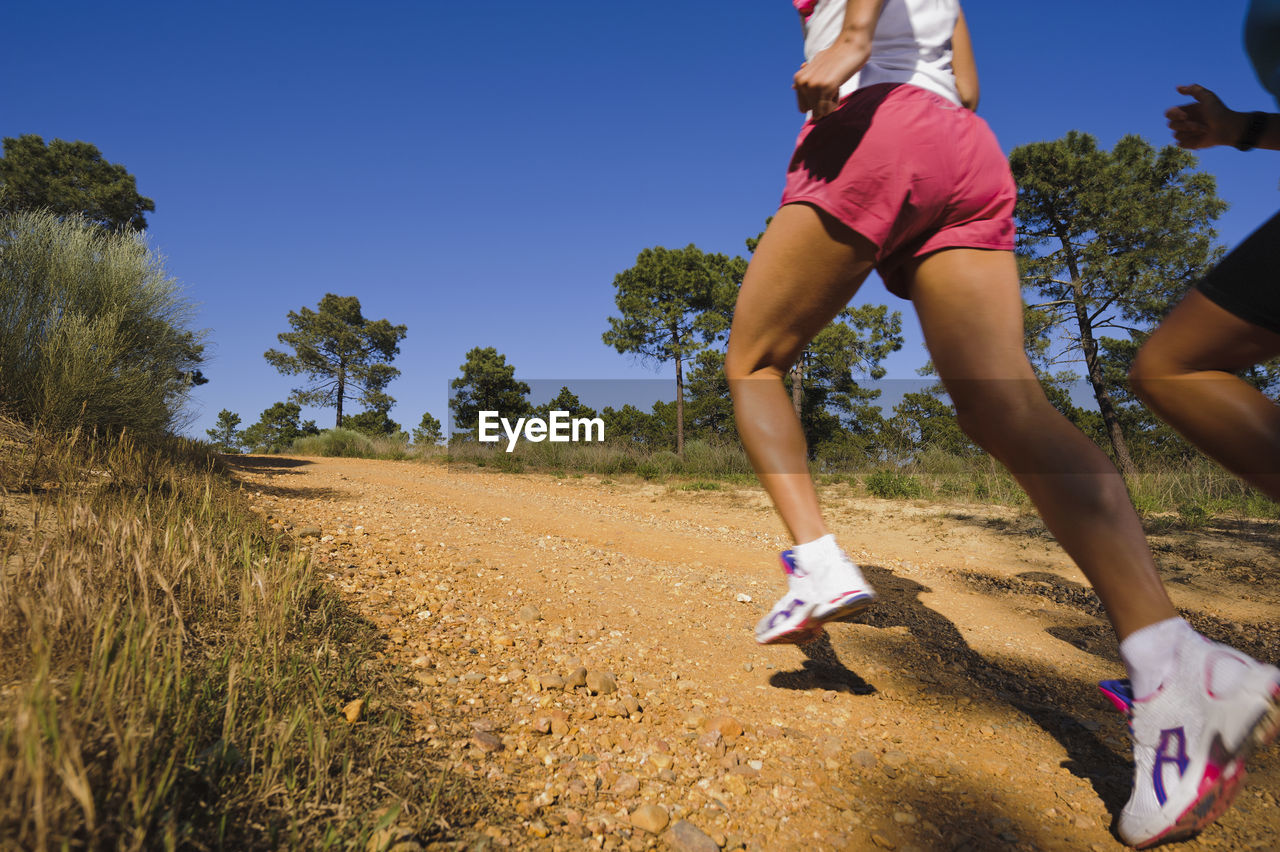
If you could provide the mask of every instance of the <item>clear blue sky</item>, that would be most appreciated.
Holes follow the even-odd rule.
[[[359,296],[367,316],[406,324],[392,417],[411,429],[426,411],[445,420],[448,384],[473,346],[495,346],[526,380],[650,380],[674,375],[670,366],[656,372],[600,343],[614,306],[612,280],[645,246],[662,245],[741,254],[775,208],[799,120],[789,83],[801,50],[798,19],[788,0],[614,3],[504,1],[318,3],[9,3],[0,62],[0,134],[88,141],[136,175],[140,192],[156,201],[149,237],[199,309],[196,326],[207,330],[209,384],[195,391],[189,433],[201,436],[223,407],[239,413],[248,424],[295,385],[263,360],[292,310],[315,305],[326,292]],[[1052,3],[974,0],[966,5],[982,80],[981,109],[1006,149],[1080,129],[1109,147],[1126,132],[1165,144],[1164,108],[1182,100],[1173,86],[1201,82],[1239,108],[1274,109],[1242,55],[1243,0]],[[1201,161],[1232,208],[1218,223],[1222,241],[1234,245],[1276,208],[1280,156],[1224,150],[1205,152]],[[909,378],[926,357],[913,319],[907,318],[908,344],[890,363],[890,378]],[[858,298],[911,312],[873,280]],[[332,425],[332,411],[307,410],[323,426]]]

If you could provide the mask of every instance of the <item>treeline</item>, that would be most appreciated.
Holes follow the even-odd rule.
[[[1024,282],[1026,345],[1049,399],[1109,454],[1124,473],[1191,458],[1195,452],[1140,404],[1129,391],[1126,376],[1132,358],[1150,330],[1222,253],[1212,224],[1225,208],[1211,176],[1196,170],[1196,157],[1171,145],[1158,150],[1137,136],[1125,136],[1108,152],[1087,134],[1071,132],[1061,139],[1017,147],[1009,159],[1018,184],[1018,256]],[[240,430],[240,415],[224,409],[209,436],[221,450],[282,451],[321,432],[314,422],[299,419],[303,404],[333,408],[335,429],[419,447],[475,439],[477,411],[491,409],[510,419],[537,414],[527,386],[515,379],[515,369],[495,347],[474,347],[451,384],[449,435],[428,411],[411,434],[388,416],[395,401],[385,390],[400,373],[392,364],[407,328],[363,317],[358,299],[328,293],[317,306],[288,314],[291,330],[278,336],[291,350],[263,353],[281,373],[306,377],[288,399],[264,410],[256,423]],[[590,412],[570,386],[541,408],[601,417],[609,441],[634,450],[683,454],[686,439],[729,445],[738,441],[723,362],[735,302],[748,260],[689,247],[648,247],[613,282],[617,315],[607,317],[602,343],[653,365],[672,365],[676,383],[667,399]],[[827,467],[912,458],[928,449],[966,458],[982,455],[959,428],[943,388],[935,383],[884,400],[885,359],[903,346],[902,313],[882,304],[845,309],[803,352],[786,380],[814,461]],[[1265,364],[1246,377],[1268,392],[1280,385],[1280,370]],[[745,240],[753,251],[758,237]]]
[[[1154,417],[1130,394],[1126,377],[1131,360],[1148,333],[1222,253],[1212,223],[1227,206],[1217,197],[1214,177],[1196,170],[1196,157],[1171,145],[1158,150],[1137,136],[1125,136],[1108,152],[1092,136],[1074,131],[1057,141],[1028,144],[1012,151],[1010,163],[1018,183],[1018,254],[1026,295],[1026,345],[1051,402],[1105,449],[1125,474],[1195,458],[1194,450]],[[743,258],[703,252],[693,245],[682,249],[652,248],[642,251],[633,266],[614,277],[618,315],[609,317],[602,341],[622,353],[675,368],[673,396],[644,410],[631,405],[600,410],[611,444],[682,455],[686,438],[714,444],[738,440],[722,363],[734,301],[748,262]],[[965,459],[982,456],[959,427],[943,388],[936,383],[895,396],[892,406],[884,404],[884,359],[903,346],[901,313],[883,304],[846,309],[812,341],[786,379],[815,463],[830,468],[912,460],[927,451]],[[452,386],[453,441],[473,440],[477,410],[496,410],[511,418],[533,413],[526,385],[514,379],[514,369],[495,348],[473,348]],[[1252,369],[1246,378],[1268,392],[1280,388],[1280,371],[1272,364]],[[572,388],[564,387],[554,407],[587,415]],[[753,251],[758,238],[746,240]]]

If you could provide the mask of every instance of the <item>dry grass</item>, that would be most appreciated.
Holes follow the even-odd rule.
[[[424,839],[461,818],[472,822],[481,802],[466,790],[442,787],[443,773],[411,738],[409,722],[399,714],[401,682],[375,658],[380,641],[374,628],[354,616],[324,587],[288,541],[276,540],[199,447],[178,442],[162,448],[137,446],[127,438],[95,441],[80,435],[55,440],[0,421],[0,838],[24,848],[220,849],[362,847],[390,819]],[[350,726],[340,709],[354,698],[368,698],[366,719]]]
[[[473,465],[514,473],[529,471],[627,477],[633,475],[649,481],[685,480],[679,488],[695,487],[688,483],[754,483],[756,479],[740,446],[690,440],[683,459],[666,450],[653,452],[613,443],[589,444],[521,443],[509,454],[502,445],[459,441],[444,449],[417,454],[420,459],[439,463]],[[1031,510],[1030,501],[1013,476],[988,455],[961,458],[939,450],[927,450],[904,462],[871,458],[838,465],[812,462],[809,469],[820,484],[848,483],[857,493],[888,499],[918,499],[945,502],[996,504]],[[1140,473],[1127,482],[1136,508],[1153,529],[1196,528],[1214,520],[1274,519],[1280,516],[1279,506],[1206,459],[1191,459]]]

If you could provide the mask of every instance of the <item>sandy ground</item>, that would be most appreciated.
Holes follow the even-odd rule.
[[[451,827],[469,848],[596,849],[1119,850],[1112,823],[1128,795],[1132,770],[1125,724],[1094,687],[1099,680],[1123,676],[1114,639],[1084,579],[1032,516],[999,507],[874,500],[837,485],[822,494],[830,525],[883,597],[858,623],[830,625],[826,638],[803,647],[755,645],[751,628],[785,587],[775,554],[790,542],[759,488],[694,491],[636,480],[499,474],[467,467],[341,459],[231,458],[230,462],[258,510],[311,546],[323,574],[388,637],[388,655],[412,674],[420,741],[500,798],[499,816],[476,826]],[[1200,630],[1271,662],[1280,659],[1274,525],[1239,520],[1151,539],[1175,603]],[[1255,758],[1248,786],[1222,821],[1181,848],[1280,849],[1280,748]]]

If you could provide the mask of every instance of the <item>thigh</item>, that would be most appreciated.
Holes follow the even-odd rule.
[[[1240,317],[1220,306],[1197,290],[1191,290],[1182,301],[1165,319],[1143,346],[1138,357],[1142,369],[1162,373],[1177,373],[1207,371],[1236,372],[1280,355],[1280,335]]]
[[[788,204],[781,208],[768,227],[752,259],[736,302],[725,369],[732,375],[741,376],[766,367],[784,369],[792,364],[812,339],[848,303],[873,268],[876,247],[871,241],[841,224],[825,212],[806,204]]]
[[[1280,334],[1280,213],[1267,221],[1223,258],[1197,285],[1196,289],[1218,306],[1253,325]]]
[[[1029,380],[1039,386],[1026,355],[1023,328],[1023,306],[1015,258],[1011,252],[960,248],[935,252],[916,263],[910,273],[909,294],[915,308],[935,367],[955,399],[954,390],[994,380]]]

